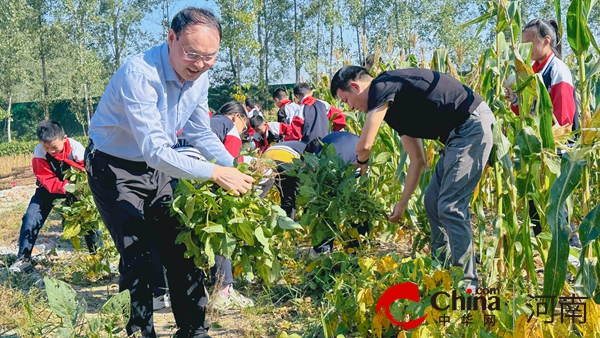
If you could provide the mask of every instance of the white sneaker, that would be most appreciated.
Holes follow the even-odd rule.
[[[218,292],[215,298],[212,302],[213,307],[218,310],[223,311],[235,308],[243,308],[255,306],[253,300],[249,298],[242,295],[234,289],[232,285],[231,285]]]
[[[170,296],[167,292],[166,294],[161,296],[153,297],[153,310],[155,311],[160,310],[164,308],[169,308],[171,307]]]
[[[9,271],[14,274],[24,273],[28,273],[33,271],[33,267],[31,263],[31,259],[29,258],[21,257],[14,263],[9,267]]]

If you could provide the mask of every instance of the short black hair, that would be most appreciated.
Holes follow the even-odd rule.
[[[281,88],[277,88],[273,93],[273,99],[277,99],[281,100],[288,99],[289,97],[288,93],[285,89]]]
[[[248,97],[248,98],[245,99],[245,105],[250,108],[252,109],[256,108],[256,103],[254,99]]]
[[[305,96],[312,91],[312,88],[308,83],[304,82],[298,82],[294,87],[293,92],[295,96],[299,96],[303,97]]]
[[[237,114],[239,114],[243,116],[246,116],[246,112],[242,105],[237,101],[231,101],[224,104],[215,115],[220,115],[231,116]]]
[[[338,70],[333,77],[331,81],[330,89],[332,94],[334,98],[337,97],[337,90],[348,91],[350,82],[367,76],[371,77],[367,69],[357,66],[345,66]]]
[[[255,129],[265,123],[264,118],[261,116],[257,114],[255,114],[250,120],[250,124],[253,129]]]
[[[180,11],[173,17],[170,28],[173,30],[177,37],[179,37],[180,32],[190,26],[195,24],[207,27],[213,28],[218,31],[219,39],[222,39],[222,33],[220,21],[211,10],[203,8],[191,7],[186,7]]]
[[[65,135],[64,129],[58,122],[50,120],[43,120],[38,123],[36,134],[39,141],[44,142],[51,142],[57,139],[63,139]]]

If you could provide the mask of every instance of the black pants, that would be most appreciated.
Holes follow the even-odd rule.
[[[333,251],[333,243],[336,238],[330,237],[324,239],[320,244],[313,246],[313,250],[318,253],[322,253],[328,251]],[[368,221],[361,224],[355,224],[355,227],[360,235],[364,236],[368,235],[370,230],[370,226]],[[358,239],[352,239],[343,244],[344,248],[357,248],[361,245]]]
[[[142,162],[134,162],[121,159],[96,151],[90,152],[90,145],[85,154],[89,184],[95,201],[103,220],[111,235],[120,254],[119,281],[120,291],[129,290],[131,298],[131,316],[126,328],[129,335],[140,330],[143,337],[156,337],[153,322],[152,292],[153,276],[151,249],[154,242],[166,269],[174,316],[179,329],[177,337],[193,337],[190,333],[203,327],[208,328],[205,322],[205,310],[208,300],[203,282],[204,276],[203,271],[197,268],[192,259],[184,258],[185,244],[174,244],[178,233],[179,219],[169,214],[173,196],[173,187],[177,180],[148,167]]]
[[[220,289],[233,284],[233,276],[232,265],[230,260],[224,257],[219,255],[215,255],[215,265],[211,269],[211,277],[216,287]]]
[[[166,294],[167,287],[163,265],[156,245],[153,242],[150,251],[151,258],[153,270],[153,293],[154,297],[162,296]]]
[[[57,199],[62,199],[66,198],[66,194],[53,194],[43,187],[38,187],[31,199],[27,209],[22,219],[22,223],[20,231],[19,246],[17,257],[21,257],[30,258],[36,241],[40,231],[44,224],[53,207],[53,202]],[[86,244],[90,253],[95,253],[98,246],[102,246],[101,241],[101,232],[98,230],[91,230],[84,236]]]
[[[280,193],[281,199],[281,205],[282,209],[286,212],[287,216],[293,219],[295,218],[296,210],[296,205],[297,187],[298,181],[296,177],[291,177],[286,174],[284,169],[280,166],[278,166],[277,170],[279,174],[275,180],[276,185]]]

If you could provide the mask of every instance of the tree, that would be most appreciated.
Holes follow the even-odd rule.
[[[149,33],[143,29],[141,23],[145,16],[153,10],[158,4],[160,0],[100,0],[100,22],[101,26],[100,35],[100,47],[104,55],[110,73],[113,73],[122,63],[125,57],[131,54],[139,52],[145,49],[151,44],[151,38]]]
[[[71,74],[70,81],[72,94],[69,99],[78,121],[82,126],[84,135],[86,135],[87,126],[91,117],[93,108],[92,96],[102,94],[98,91],[93,92],[93,84],[105,83],[101,77],[104,66],[99,56],[98,44],[95,38],[100,30],[100,18],[95,0],[65,0],[64,5],[57,14],[62,26],[66,28],[68,38],[72,45],[70,57],[74,60],[74,70]]]
[[[222,57],[229,64],[228,69],[236,85],[241,86],[244,79],[245,70],[252,65],[258,54],[257,52],[260,46],[256,41],[254,35],[254,23],[256,20],[256,14],[253,1],[249,0],[217,0],[221,14],[221,22],[223,33],[221,45],[222,53],[226,56]]]
[[[7,105],[7,109],[0,108],[2,110],[1,119],[6,119],[6,130],[8,143],[12,141],[11,132],[11,123],[12,119],[11,112],[14,95],[15,87],[19,86],[22,82],[26,71],[24,67],[24,59],[28,58],[33,47],[26,33],[24,25],[28,15],[27,8],[22,1],[14,0],[8,0],[5,4],[5,9],[0,15],[0,36],[4,36],[0,41],[0,74],[0,92],[6,96]]]

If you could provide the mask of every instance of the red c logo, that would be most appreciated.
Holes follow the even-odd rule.
[[[386,290],[376,304],[376,312],[381,313],[385,308],[385,315],[394,325],[402,327],[403,330],[409,330],[418,326],[424,322],[427,316],[427,313],[422,317],[406,322],[400,322],[395,319],[390,311],[390,307],[395,300],[406,299],[416,302],[420,301],[419,291],[417,285],[411,282],[406,282],[394,285]]]

